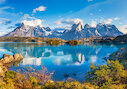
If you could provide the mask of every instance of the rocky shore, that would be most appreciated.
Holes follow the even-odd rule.
[[[22,60],[23,60],[23,56],[19,54],[10,55],[4,54],[2,59],[0,59],[0,76],[4,76],[5,72],[8,70],[6,64],[12,63],[15,62]]]
[[[127,68],[127,47],[123,48],[122,48],[115,52],[110,55],[109,58],[111,60],[115,60],[113,61],[118,60],[119,60],[120,63],[126,68]]]

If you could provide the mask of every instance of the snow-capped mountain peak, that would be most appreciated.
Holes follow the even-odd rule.
[[[97,27],[91,27],[87,24],[83,25],[81,23],[75,24],[73,24],[70,30],[69,30],[62,28],[63,29],[59,28],[55,28],[57,29],[55,30],[56,29],[52,30],[48,27],[34,26],[25,25],[23,22],[22,24],[11,32],[5,35],[6,36],[10,36],[10,37],[14,36],[27,37],[43,37],[52,38],[56,37],[57,38],[61,38],[67,40],[77,39],[84,38],[88,38],[92,36],[100,36],[104,37],[107,36],[111,37],[109,36],[114,37],[122,34],[124,34],[120,32],[115,25],[105,24],[100,23],[95,26]],[[59,32],[59,30],[61,31],[63,32]]]

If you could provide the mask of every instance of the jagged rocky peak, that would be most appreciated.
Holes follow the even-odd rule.
[[[24,27],[25,25],[26,24],[22,23],[18,26],[20,27]]]
[[[115,37],[116,36],[124,34],[123,33],[119,31],[117,27],[114,25],[108,24],[104,24],[100,23],[96,25],[98,26],[96,27],[99,33],[103,36],[111,36]]]
[[[16,28],[25,28],[26,27],[24,23],[22,23]]]
[[[101,30],[106,29],[106,25],[101,23],[97,24],[96,27],[98,29],[103,29]]]
[[[98,28],[99,27],[112,28],[118,28],[116,26],[111,24],[107,24],[99,23],[99,25],[98,23],[96,27]]]
[[[23,23],[22,23],[16,28],[21,28],[30,27],[32,26],[27,25]]]
[[[85,24],[84,27],[84,29],[87,29],[91,27],[87,24]]]
[[[29,28],[33,29],[31,28],[36,29],[42,29],[43,27],[39,25],[35,26],[25,25],[27,24],[22,23],[16,28],[20,28],[24,29],[28,28],[31,29]]]
[[[52,31],[49,27],[45,27],[43,28],[47,30],[45,31]]]
[[[45,37],[49,35],[50,34],[52,34],[51,29],[49,27],[45,27],[47,28],[37,25],[39,26],[30,26],[23,23],[20,24],[22,25],[20,25],[15,29],[11,32],[5,35],[5,36],[9,36],[7,37],[11,36],[15,36],[28,37]]]
[[[83,25],[82,23],[73,24],[71,28],[72,29],[66,30],[68,29],[59,28],[52,30],[48,27],[37,26],[33,26],[25,25],[23,22],[21,25],[16,28],[16,29],[9,33],[4,36],[6,36],[11,37],[9,36],[14,36],[29,37],[42,37],[53,38],[55,37],[64,39],[68,40],[77,39],[84,38],[88,38],[92,36],[99,36],[106,37],[104,36],[114,37],[120,35],[124,34],[120,32],[115,25],[105,24],[99,23],[99,25],[98,23],[96,27],[92,27],[87,24]],[[57,32],[58,30],[62,30],[64,32]]]
[[[83,29],[83,25],[80,23],[77,24],[73,24],[72,27],[73,28],[69,31],[65,32],[64,33],[62,36],[63,39],[77,39],[84,38],[88,38],[92,36],[94,37],[99,36],[105,37],[106,36],[111,37],[115,37],[119,35],[124,34],[120,32],[115,25],[104,24],[100,23],[96,25],[98,26],[94,27],[92,27],[87,24],[86,23]]]
[[[36,28],[28,25],[24,25],[26,24],[22,23],[13,31],[19,30],[17,31],[22,31],[26,32],[30,30],[31,29]]]
[[[102,26],[106,24],[100,23],[98,23],[97,26]]]
[[[72,29],[70,30],[79,31],[80,31],[84,28],[81,22],[77,23],[79,24],[74,24],[72,25]]]

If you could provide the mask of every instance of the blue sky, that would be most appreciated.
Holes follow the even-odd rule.
[[[16,27],[15,24],[23,22],[29,25],[34,25],[48,26],[52,28],[70,28],[70,26],[74,23],[81,22],[84,24],[88,23],[90,25],[94,27],[97,23],[114,24],[119,28],[119,30],[125,33],[127,33],[127,8],[126,3],[127,5],[127,0],[0,0],[0,33],[3,34],[4,34],[11,31]]]

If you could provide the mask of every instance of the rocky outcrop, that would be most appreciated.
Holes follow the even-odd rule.
[[[6,64],[19,61],[22,60],[23,60],[23,56],[19,54],[16,54],[12,56],[13,55],[10,55],[4,54],[2,59],[0,59],[0,76],[4,76],[4,74],[7,70],[7,68]]]
[[[19,54],[16,54],[12,56],[13,55],[8,55],[4,54],[2,59],[0,59],[0,61],[4,64],[12,62],[15,62],[23,59],[23,56]]]

